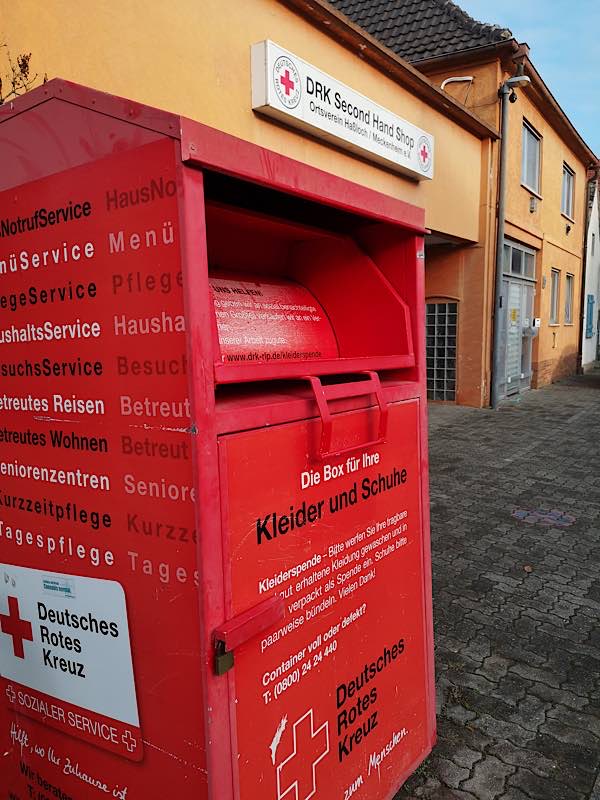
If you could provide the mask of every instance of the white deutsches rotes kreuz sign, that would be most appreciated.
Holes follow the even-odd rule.
[[[343,147],[419,180],[432,178],[434,170],[434,137],[431,135],[270,41],[266,40],[252,46],[252,104],[253,110],[273,117]]]
[[[53,727],[133,760],[139,760],[143,757],[125,598],[121,585],[116,581],[55,573],[0,563],[0,676],[5,679],[4,693],[13,709]]]

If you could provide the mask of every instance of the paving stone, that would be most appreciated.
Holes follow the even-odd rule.
[[[598,746],[598,739],[591,733],[584,729],[572,727],[564,724],[555,719],[549,718],[544,724],[539,727],[539,732],[543,734],[548,734],[562,742],[569,744],[577,745],[592,749]]]
[[[559,770],[559,763],[532,749],[516,747],[509,742],[499,742],[490,746],[488,753],[495,755],[504,763],[517,767],[523,767],[528,769],[539,776],[552,779],[561,774]]]
[[[558,677],[550,671],[532,667],[526,664],[516,664],[511,667],[511,672],[512,672],[532,681],[541,683],[556,688],[560,688],[560,683]]]
[[[582,795],[569,787],[565,784],[553,779],[549,780],[536,775],[532,772],[526,769],[518,769],[509,779],[509,784],[524,791],[529,797],[535,800],[582,800]]]
[[[551,708],[550,704],[542,701],[534,695],[528,694],[518,705],[516,710],[509,719],[521,725],[525,728],[535,732],[546,720],[547,713]]]
[[[497,697],[492,693],[482,693],[468,688],[462,690],[463,699],[462,702],[465,707],[479,715],[486,714],[490,716],[507,722],[514,721],[521,725],[520,717],[515,720],[516,708],[506,703]]]
[[[589,800],[600,800],[600,773],[597,778],[593,788],[592,793]]]
[[[574,775],[581,775],[585,785],[591,787],[593,781],[590,776],[594,775],[598,767],[598,751],[576,744],[561,741],[547,734],[540,733],[536,738],[529,743],[527,747],[542,753],[547,757],[560,763],[563,771],[573,772]],[[579,786],[578,781],[575,777],[573,780],[568,779],[571,784]]]
[[[451,761],[444,758],[437,757],[435,762],[437,775],[440,780],[447,786],[455,789],[459,787],[460,783],[468,778],[470,773],[469,769],[463,768]]]
[[[575,712],[559,704],[558,706],[549,710],[547,715],[549,719],[555,719],[564,724],[572,727],[576,729],[584,729],[591,732],[598,738],[600,737],[600,717],[591,714]],[[600,747],[600,740],[598,743]]]
[[[496,687],[491,691],[491,695],[501,700],[507,704],[516,707],[520,701],[524,698],[527,692],[533,692],[532,686],[534,685],[515,676],[508,676],[499,680]]]
[[[453,760],[455,760],[455,753],[462,747],[467,747],[482,754],[492,742],[493,740],[486,736],[480,731],[472,727],[472,723],[463,724],[455,722],[445,717],[441,717],[438,721],[438,746],[445,743],[451,747],[450,754]]]
[[[519,789],[518,788],[509,786],[501,796],[502,800],[531,800],[530,796],[526,794]]]
[[[456,747],[452,755],[454,762],[468,770],[472,769],[473,765],[483,757],[481,752],[471,749],[468,747]]]
[[[475,660],[482,661],[490,656],[490,643],[489,639],[480,636],[475,638],[470,642],[469,642],[465,648],[465,652]]]
[[[414,797],[430,798],[435,796],[433,793],[441,790],[443,787],[440,781],[436,779],[428,778],[423,785],[419,786],[414,790]],[[408,781],[403,788],[403,792],[406,792],[402,796],[407,798],[412,797],[411,781]]]
[[[536,734],[513,722],[506,722],[485,714],[471,722],[472,727],[475,727],[494,740],[508,740],[517,746],[524,746],[534,738]]]
[[[501,797],[508,777],[515,772],[515,767],[502,763],[497,757],[486,755],[482,760],[475,765],[471,778],[462,784],[462,788],[473,793],[479,800],[494,800]]]
[[[536,633],[536,629],[541,624],[524,615],[515,621],[514,626],[515,632],[520,636],[527,638]]]
[[[515,664],[530,665],[541,667],[547,659],[547,656],[540,653],[536,653],[530,648],[528,640],[524,639],[517,644],[514,636],[506,633],[506,626],[504,626],[504,636],[498,638],[495,645],[496,651],[506,658],[512,660]]]
[[[467,709],[460,705],[449,705],[444,708],[444,715],[455,722],[464,723],[468,723],[476,719],[476,713],[471,710]]]
[[[480,675],[470,672],[455,673],[455,681],[457,685],[479,692],[484,695],[494,688],[494,683]]]
[[[482,666],[478,671],[482,673],[487,679],[496,681],[506,676],[509,668],[513,662],[496,654],[492,653],[491,655],[484,659]]]
[[[438,787],[429,787],[424,789],[422,794],[416,796],[421,797],[427,800],[477,800],[476,796],[470,793],[450,788],[440,784]]]

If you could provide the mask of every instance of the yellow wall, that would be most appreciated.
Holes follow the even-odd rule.
[[[458,302],[458,331],[456,373],[456,401],[462,404],[480,407],[485,401],[485,370],[484,366],[486,347],[482,331],[484,324],[484,284],[482,277],[483,248],[479,246],[452,248],[442,246],[427,248],[426,261],[426,296],[428,301]]]
[[[499,125],[498,87],[500,83],[500,66],[498,60],[492,60],[479,64],[473,64],[438,70],[428,74],[431,81],[439,86],[448,78],[455,77],[472,78],[472,81],[453,82],[446,85],[444,91],[458,101],[463,104],[490,125],[497,129]]]
[[[534,387],[540,386],[574,372],[576,370],[580,327],[581,259],[545,241],[543,249],[540,254],[542,262],[541,272],[542,278],[538,282],[535,306],[535,315],[540,317],[542,321],[539,337],[534,343],[533,357],[534,367]],[[559,322],[555,325],[550,324],[551,286],[551,272],[552,268],[560,270],[559,297]],[[573,309],[572,324],[565,323],[566,274],[574,274]]]
[[[507,185],[507,234],[537,249],[536,272],[537,281],[534,314],[541,319],[541,328],[533,350],[534,385],[539,386],[575,371],[577,364],[585,210],[584,206],[586,177],[585,166],[551,126],[552,119],[543,115],[530,99],[525,90],[518,93],[518,102],[509,105],[509,167]],[[541,147],[540,199],[521,184],[522,130],[524,118],[542,136]],[[575,172],[574,199],[574,216],[572,221],[561,214],[563,161]],[[550,324],[551,268],[560,269],[559,322],[557,326]],[[575,275],[572,324],[565,324],[566,273]],[[533,196],[537,205],[535,212],[530,212],[530,201]]]
[[[287,155],[426,208],[426,224],[432,229],[476,242],[478,236],[481,142],[359,59],[275,0],[250,0],[225,3],[220,0],[179,0],[173,4],[143,0],[46,0],[20,0],[3,6],[2,28],[12,52],[32,52],[32,68],[49,77],[61,77],[182,114]],[[435,180],[416,183],[259,117],[251,111],[250,44],[268,38],[436,136]]]
[[[431,300],[458,299],[457,401],[462,404],[478,407],[489,405],[492,344],[492,317],[494,282],[496,183],[488,178],[496,173],[498,145],[489,140],[481,146],[481,182],[479,196],[480,207],[478,245],[464,247],[431,247],[427,249],[426,264],[426,299]]]
[[[573,252],[580,257],[582,252],[586,170],[584,165],[551,127],[551,121],[544,117],[528,97],[526,89],[518,92],[518,102],[509,105],[509,165],[507,185],[507,220],[540,238],[552,239],[560,246]],[[521,185],[522,125],[525,118],[542,137],[541,150],[541,164],[540,199],[535,212],[530,212],[529,203],[533,193]],[[569,221],[561,215],[562,169],[564,161],[575,171],[575,211],[570,233],[566,234],[566,225]]]

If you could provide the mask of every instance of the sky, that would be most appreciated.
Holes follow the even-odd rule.
[[[591,149],[600,157],[600,0],[455,0],[456,4],[477,20],[509,28],[517,41],[529,44],[531,60],[554,96]]]

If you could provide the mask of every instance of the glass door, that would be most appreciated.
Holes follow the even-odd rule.
[[[533,307],[534,285],[529,282],[510,279],[505,279],[503,296],[506,300],[506,305],[501,318],[501,328],[504,368],[504,387],[503,396],[508,397],[530,388],[532,372]]]
[[[500,386],[500,397],[509,397],[531,387],[532,367],[532,344],[534,329],[533,308],[535,289],[535,251],[525,246],[505,239],[503,251],[503,306],[500,311],[500,344],[501,366],[500,373],[503,377]]]
[[[522,336],[522,295],[520,283],[510,280],[505,282],[507,289],[505,296],[507,300],[507,308],[506,321],[507,325],[506,338],[506,396],[510,396],[520,391],[523,334]]]

